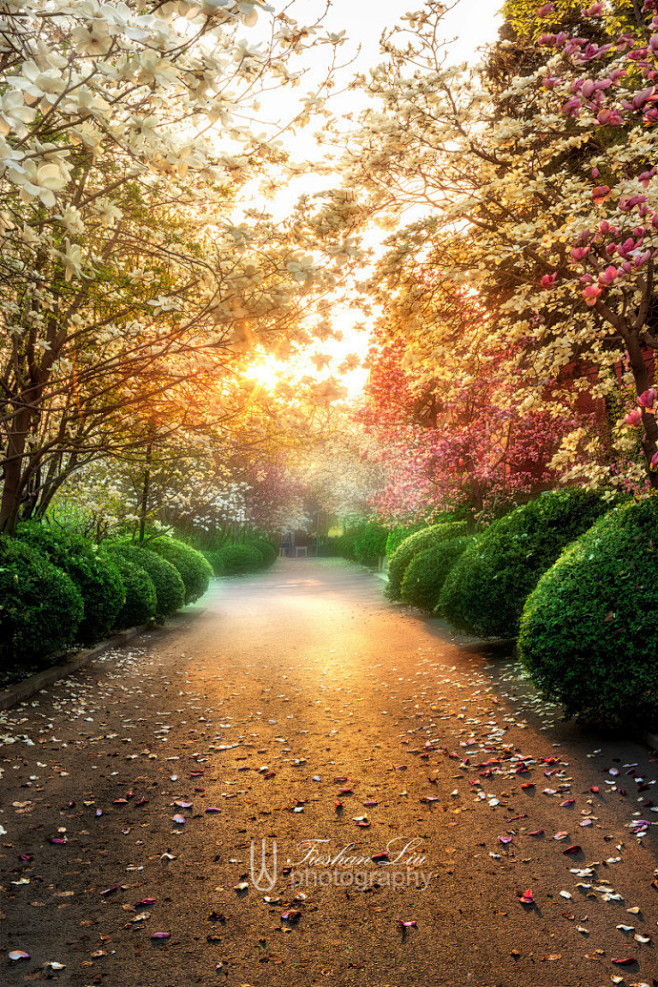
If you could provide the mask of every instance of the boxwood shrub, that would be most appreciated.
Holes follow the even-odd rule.
[[[459,629],[485,637],[513,638],[517,635],[521,614],[525,601],[543,573],[555,562],[567,544],[582,534],[604,513],[610,509],[611,504],[598,494],[578,489],[567,489],[549,492],[519,507],[492,524],[467,549],[447,577],[439,598],[438,611]]]
[[[162,537],[147,541],[148,550],[153,551],[170,563],[177,569],[183,581],[185,589],[185,604],[197,601],[206,591],[213,573],[212,567],[200,552],[183,542],[169,537]]]
[[[49,658],[54,658],[75,640],[78,627],[83,618],[84,610],[82,597],[78,588],[71,578],[30,545],[7,537],[0,537],[0,662],[3,669],[17,667],[33,662],[40,663]]]
[[[339,536],[333,537],[329,539],[329,547],[331,554],[352,561],[356,560],[356,546],[361,534],[362,529],[348,531]]]
[[[386,593],[389,599],[396,600],[401,599],[401,589],[406,569],[415,555],[433,546],[456,537],[467,535],[467,526],[465,522],[446,522],[440,524],[427,527],[411,535],[403,541],[390,558],[388,566],[388,581]]]
[[[107,551],[111,555],[115,552],[144,569],[154,584],[157,604],[155,616],[158,620],[162,620],[182,607],[185,602],[185,586],[177,569],[158,554],[147,549],[131,543],[116,542],[108,544]]]
[[[114,552],[110,557],[120,574],[123,581],[125,593],[125,602],[117,617],[115,624],[115,629],[120,630],[141,625],[146,623],[155,616],[157,608],[157,597],[153,581],[145,570],[134,562],[130,561],[118,552]]]
[[[544,574],[524,607],[519,640],[520,658],[545,695],[564,704],[568,714],[596,721],[643,721],[655,727],[658,721],[658,495],[611,511],[564,551],[555,565]]]
[[[264,537],[259,537],[254,539],[251,539],[245,543],[252,546],[260,552],[263,557],[262,568],[268,568],[272,566],[278,557],[279,553],[278,547],[274,545],[271,541]]]
[[[468,536],[460,536],[440,543],[415,555],[405,570],[401,588],[401,597],[403,601],[431,613],[436,605],[444,582],[448,574],[473,538]]]
[[[356,539],[354,546],[355,559],[363,565],[376,566],[379,558],[385,555],[388,529],[376,522],[371,520]]]
[[[243,575],[260,570],[263,566],[263,555],[255,546],[247,544],[230,544],[221,549],[219,554],[221,558],[224,574],[228,576]]]
[[[411,535],[428,527],[427,522],[419,522],[405,526],[396,526],[388,532],[385,547],[385,555],[390,558],[403,541]]]
[[[82,644],[91,645],[103,639],[114,628],[117,617],[125,602],[125,591],[119,571],[108,557],[85,539],[74,534],[42,524],[29,523],[19,526],[18,538],[30,544],[70,577],[79,589],[84,605],[84,616],[78,627],[76,639]]]
[[[221,550],[207,550],[202,553],[212,568],[214,576],[220,576],[224,575],[224,568],[223,559],[221,554]]]

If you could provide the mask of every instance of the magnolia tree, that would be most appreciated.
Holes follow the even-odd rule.
[[[0,299],[4,322],[0,355],[3,490],[0,506],[0,530],[12,530],[23,505],[37,501],[45,476],[52,483],[107,451],[107,437],[125,431],[127,418],[142,418],[157,395],[192,375],[221,378],[226,360],[252,343],[293,330],[298,294],[328,278],[299,247],[292,230],[243,208],[239,219],[233,217],[237,190],[269,167],[287,168],[279,131],[243,121],[258,119],[258,99],[275,87],[296,85],[300,77],[292,61],[311,43],[335,49],[342,39],[322,34],[318,25],[299,25],[289,13],[251,0],[129,0],[121,2],[31,0],[3,5],[0,41]],[[298,119],[303,122],[321,102],[323,84],[300,100]],[[258,18],[270,24],[251,45],[242,34],[255,28]]]
[[[413,353],[403,336],[394,339],[378,338],[372,348],[368,363],[370,371],[365,404],[359,416],[367,431],[376,438],[377,458],[387,465],[387,484],[372,500],[379,517],[387,523],[426,519],[446,509],[463,508],[479,517],[555,483],[559,476],[549,465],[563,435],[577,423],[572,417],[567,421],[549,411],[521,411],[516,395],[515,378],[508,375],[504,358],[478,359],[477,349],[449,384],[441,374],[429,375],[432,353]],[[425,341],[436,357],[436,348],[430,346],[433,334],[429,329]],[[580,415],[579,424],[585,424],[585,415]]]
[[[439,38],[444,5],[430,0],[421,11],[407,16],[397,38],[392,33],[384,43],[384,60],[368,77],[356,81],[374,101],[347,153],[347,185],[365,212],[399,224],[407,213],[415,221],[397,235],[379,275],[381,285],[394,276],[401,256],[412,255],[433,274],[432,258],[441,257],[439,278],[475,293],[487,315],[486,354],[513,385],[506,396],[497,389],[494,399],[503,409],[548,410],[570,424],[576,408],[598,409],[603,428],[592,431],[575,419],[552,463],[570,479],[658,485],[658,430],[654,416],[653,351],[658,344],[655,333],[654,268],[658,238],[658,190],[653,129],[658,121],[658,16],[655,0],[626,5],[551,3],[535,8],[525,0],[511,0],[506,6],[506,37],[483,55],[483,63],[474,70],[447,65]],[[420,308],[408,328],[408,336],[421,339],[427,327]],[[444,365],[452,375],[464,367],[461,357],[451,360],[448,352]],[[642,456],[633,457],[640,427]],[[628,395],[638,408],[629,414]]]

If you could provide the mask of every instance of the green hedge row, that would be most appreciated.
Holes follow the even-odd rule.
[[[402,586],[407,567],[416,555],[441,543],[467,534],[467,527],[466,522],[446,522],[421,529],[404,540],[389,559],[388,568],[388,581],[386,593],[390,600],[398,600],[402,599]]]
[[[524,605],[519,638],[519,656],[544,694],[564,704],[567,714],[606,724],[621,722],[655,728],[658,723],[658,496],[654,495],[639,502],[615,508],[569,546],[551,568],[544,573]]]
[[[215,551],[207,551],[203,553],[215,576],[239,576],[260,571],[268,568],[278,559],[278,549],[274,544],[265,538],[255,538],[245,542],[227,544]]]
[[[554,563],[567,545],[586,531],[612,505],[597,494],[578,489],[564,489],[547,493],[517,508],[494,523],[472,542],[447,577],[439,598],[437,611],[459,629],[485,637],[512,638],[518,634],[519,622],[525,601],[543,573]]]
[[[153,618],[163,619],[184,604],[199,598],[207,589],[213,571],[200,553],[175,539],[161,537],[150,540],[141,547],[125,542],[106,541],[100,547],[74,534],[45,525],[25,524],[20,526],[15,538],[0,537],[0,667],[19,668],[27,664],[48,664],[73,644],[91,646],[114,631],[144,623]]]
[[[609,496],[571,489],[549,492],[517,508],[474,537],[463,536],[427,544],[434,537],[430,528],[403,541],[391,560],[392,596],[445,617],[460,629],[486,637],[518,638],[519,657],[544,696],[563,705],[567,715],[609,726],[641,724],[652,729],[658,728],[658,494],[617,506]]]

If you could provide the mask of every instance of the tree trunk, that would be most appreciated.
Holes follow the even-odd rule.
[[[652,489],[658,489],[658,470],[651,469],[651,460],[658,450],[658,425],[655,415],[642,408],[642,421],[644,429],[644,434],[642,440],[642,447],[646,465],[648,479]],[[634,377],[636,391],[638,396],[648,390],[652,384],[643,349],[636,335],[627,340],[630,366]]]
[[[139,544],[143,544],[145,537],[145,532],[151,474],[151,461],[152,447],[150,442],[147,447],[140,508],[140,512],[139,535],[138,540]]]
[[[2,497],[0,504],[0,532],[13,535],[16,529],[26,477],[24,476],[23,465],[27,440],[33,412],[28,408],[24,408],[15,415],[8,439],[4,467],[4,475]]]

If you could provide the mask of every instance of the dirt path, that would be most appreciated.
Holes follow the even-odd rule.
[[[528,696],[502,664],[463,651],[443,638],[436,625],[383,601],[381,583],[363,571],[337,562],[283,561],[265,577],[216,584],[204,600],[205,612],[97,662],[0,718],[2,938],[0,980],[10,986],[49,978],[74,987],[181,987],[188,984],[290,987],[315,984],[411,987],[564,987],[658,983],[655,947],[658,913],[656,839],[637,820],[654,821],[656,762],[640,745],[604,740],[555,722],[555,711]],[[273,842],[277,845],[276,884],[254,887],[249,869],[252,841],[259,873],[263,839],[273,876]],[[31,959],[9,960],[11,950],[25,950]],[[518,900],[530,888],[535,905]]]

